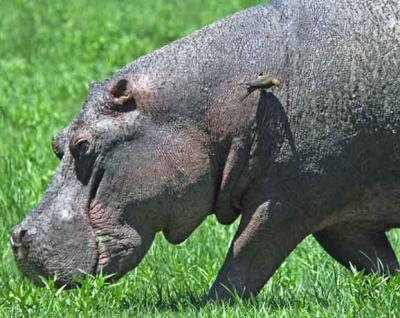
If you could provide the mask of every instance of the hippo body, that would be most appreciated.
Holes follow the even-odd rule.
[[[162,231],[168,241],[175,244],[184,241],[209,214],[214,214],[221,223],[230,224],[240,217],[241,221],[223,266],[209,294],[210,298],[228,298],[232,290],[245,297],[257,293],[288,255],[306,236],[313,234],[327,252],[346,267],[352,266],[367,273],[381,271],[393,274],[400,267],[385,232],[400,225],[400,141],[399,68],[400,48],[400,3],[389,0],[349,0],[335,1],[313,0],[275,0],[269,5],[254,7],[217,22],[129,64],[104,82],[93,84],[82,108],[73,122],[53,139],[53,148],[62,161],[39,206],[12,230],[11,241],[17,262],[24,273],[37,282],[38,275],[50,276],[57,274],[58,283],[71,285],[82,272],[95,273],[101,270],[118,278],[138,264],[150,246],[156,232]],[[272,74],[283,83],[283,88],[256,91],[246,97],[246,84],[262,72]]]

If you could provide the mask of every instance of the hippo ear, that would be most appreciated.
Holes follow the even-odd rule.
[[[133,96],[132,90],[129,86],[129,81],[126,79],[121,79],[111,87],[110,92],[112,96],[112,110],[119,112],[127,112],[135,110],[137,108],[135,100]]]
[[[128,93],[128,84],[129,84],[128,80],[124,79],[120,79],[115,85],[114,84],[110,90],[110,91],[114,98],[118,98],[124,96],[126,96]]]
[[[66,143],[67,143],[69,130],[67,126],[66,128],[62,129],[60,132],[53,136],[52,141],[52,148],[54,152],[59,159],[63,159],[62,158],[64,154],[64,151]]]

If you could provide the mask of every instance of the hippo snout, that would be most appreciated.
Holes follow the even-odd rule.
[[[57,181],[61,180],[61,186],[56,187],[57,191],[49,190],[35,210],[11,230],[9,239],[16,263],[23,274],[31,279],[38,285],[43,285],[42,278],[56,279],[57,286],[72,286],[76,279],[85,275],[95,273],[97,266],[98,258],[97,243],[95,234],[85,214],[85,200],[88,191],[77,182],[69,182],[65,179],[60,179],[61,173],[56,177]]]
[[[19,224],[12,229],[10,236],[10,244],[15,256],[15,258],[18,263],[22,263],[26,261],[27,255],[29,251],[30,241],[30,237],[31,233],[25,228],[20,226]]]

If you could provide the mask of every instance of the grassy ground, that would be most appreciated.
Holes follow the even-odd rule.
[[[102,316],[211,317],[354,317],[395,317],[400,315],[400,276],[388,282],[378,277],[365,278],[357,274],[347,272],[324,253],[311,237],[301,244],[269,282],[257,299],[247,302],[236,301],[232,304],[205,304],[200,301],[215,277],[235,228],[218,225],[213,217],[206,221],[188,241],[179,246],[171,246],[160,236],[141,265],[114,285],[106,286],[103,279],[87,279],[79,290],[57,291],[50,282],[46,288],[37,288],[20,276],[14,264],[8,241],[8,233],[11,226],[19,222],[28,211],[37,203],[58,163],[50,148],[50,137],[71,120],[84,98],[90,80],[102,80],[130,61],[223,16],[262,1],[252,0],[176,0],[96,1],[70,0],[56,1],[0,0],[0,268],[0,315],[5,317],[14,316],[53,316],[76,317]],[[391,239],[398,251],[400,245],[400,234],[391,233]]]

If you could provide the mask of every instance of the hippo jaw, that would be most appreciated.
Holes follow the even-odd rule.
[[[88,220],[96,238],[98,258],[96,266],[92,272],[96,274],[107,274],[111,280],[116,280],[133,268],[139,263],[149,248],[154,238],[155,231],[150,231],[139,226],[133,227],[125,220],[121,218],[123,208],[119,204],[115,205],[108,203],[103,203],[104,199],[101,196],[97,197],[96,194],[101,185],[101,181],[104,175],[104,171],[100,171],[93,188],[94,194],[90,200],[87,211]]]
[[[162,231],[169,242],[176,244],[184,241],[211,211],[213,189],[208,156],[200,153],[193,153],[189,155],[189,147],[196,147],[195,143],[187,132],[169,132],[165,126],[162,134],[154,127],[151,131],[139,138],[120,144],[107,153],[102,165],[101,173],[97,179],[97,185],[91,199],[88,210],[88,219],[97,239],[98,257],[97,273],[101,272],[111,276],[112,281],[119,278],[138,265],[150,247],[157,232]],[[201,200],[196,200],[198,191],[208,194]],[[177,213],[187,215],[188,219],[178,219],[173,216]],[[185,171],[181,170],[184,161],[191,163],[185,166]]]

